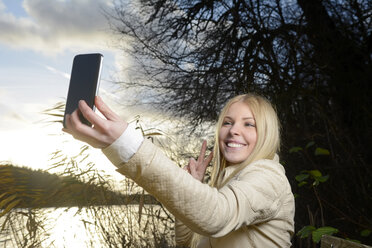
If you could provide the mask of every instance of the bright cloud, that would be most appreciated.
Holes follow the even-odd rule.
[[[68,79],[70,79],[70,74],[60,71],[53,67],[49,66],[45,66],[47,70],[48,70],[53,73],[60,75],[65,78]]]
[[[90,49],[108,47],[113,38],[105,13],[109,12],[112,8],[112,1],[108,0],[96,0],[92,1],[84,0],[54,1],[48,0],[23,0],[23,7],[28,16],[24,17],[18,17],[8,11],[3,3],[0,1],[0,42],[15,48],[23,48],[30,49],[48,54],[52,54],[59,53],[67,49]]]

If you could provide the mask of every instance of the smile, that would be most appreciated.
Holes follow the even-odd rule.
[[[227,147],[237,148],[245,146],[243,144],[235,143],[227,143]]]

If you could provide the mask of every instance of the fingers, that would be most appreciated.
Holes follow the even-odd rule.
[[[69,128],[70,126],[71,128],[70,119],[71,115],[69,114],[68,113],[65,117],[65,126],[67,127],[62,128],[62,132],[63,131],[67,133],[72,134],[72,133]]]
[[[117,120],[121,118],[107,106],[103,101],[101,97],[97,96],[96,96],[95,100],[95,104],[98,110],[109,120]]]
[[[188,166],[188,170],[192,173],[196,171],[198,166],[199,166],[198,162],[193,158],[190,158]]]
[[[80,100],[78,105],[79,109],[84,117],[91,123],[95,126],[99,126],[99,127],[103,126],[104,119],[103,119],[94,112],[87,104],[84,100]]]
[[[204,177],[205,172],[207,167],[211,161],[213,157],[213,153],[211,152],[205,159],[205,155],[207,148],[207,142],[204,140],[202,144],[202,147],[199,155],[196,161],[194,158],[190,158],[188,165],[183,168],[189,173],[196,179],[202,182]]]
[[[102,117],[97,114],[87,105],[85,101],[79,101],[79,108],[70,115],[66,115],[66,128],[63,129],[63,131],[69,133],[76,139],[80,140],[89,144],[94,147],[99,148],[104,148],[108,146],[114,142],[125,130],[127,128],[128,124],[106,106],[100,98],[97,98],[97,106],[101,112],[106,117]],[[89,122],[93,124],[93,127],[86,125],[82,123],[79,117],[80,112]]]
[[[213,157],[213,152],[210,152],[210,153],[206,159],[205,160],[205,164],[204,162],[206,168],[211,161],[212,161]]]
[[[205,139],[202,144],[202,146],[201,151],[197,160],[198,162],[199,163],[204,164],[202,165],[206,167],[211,161],[213,157],[213,152],[210,153],[207,157],[206,159],[205,156],[207,148],[207,143]]]
[[[202,162],[204,159],[207,147],[207,143],[205,139],[202,144],[202,146],[201,151],[197,160],[198,162]]]
[[[189,165],[187,165],[183,167],[183,170],[188,171],[186,172],[191,173],[190,168],[189,170]]]
[[[79,116],[79,110],[75,110],[71,115],[66,116],[66,124],[67,130],[65,131],[71,134],[75,137],[77,138],[83,136],[88,136],[92,135],[95,131],[95,130],[88,126],[82,123]],[[85,115],[84,117],[88,119],[88,121],[92,122],[90,118],[89,120]]]
[[[105,144],[104,144],[98,140],[101,136],[99,132],[93,128],[90,127],[82,123],[79,117],[78,110],[76,110],[70,115],[66,115],[66,128],[61,129],[66,133],[70,134],[76,139],[83,141],[96,148],[103,148]]]

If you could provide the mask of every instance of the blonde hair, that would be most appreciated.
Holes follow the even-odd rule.
[[[223,181],[226,182],[248,165],[253,162],[262,159],[273,159],[275,155],[280,149],[280,126],[276,112],[271,103],[266,99],[264,97],[253,94],[246,94],[242,95],[238,95],[230,100],[221,111],[217,124],[215,134],[214,157],[213,167],[210,186],[220,188],[224,184],[218,185],[218,180],[220,173],[226,166],[226,162],[220,151],[219,142],[219,133],[226,114],[232,104],[238,102],[242,102],[248,105],[254,117],[256,126],[257,136],[256,144],[250,156],[244,161],[238,165],[238,169],[227,179]]]
[[[239,95],[229,100],[225,106],[221,111],[216,127],[214,149],[214,157],[210,184],[212,187],[221,188],[233,177],[251,163],[261,159],[273,159],[275,155],[280,149],[280,126],[276,111],[270,102],[264,97],[253,94],[246,94],[242,95]],[[238,102],[242,102],[248,105],[254,117],[256,126],[257,136],[256,144],[248,158],[240,164],[236,165],[237,169],[227,178],[222,181],[220,177],[221,173],[226,166],[226,162],[220,150],[219,143],[219,134],[222,124],[227,113],[232,104]],[[193,235],[191,247],[196,247],[196,246],[200,239],[200,235],[196,234]]]

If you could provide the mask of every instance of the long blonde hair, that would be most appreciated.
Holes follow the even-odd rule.
[[[224,108],[222,109],[216,126],[214,146],[214,157],[210,184],[212,187],[221,188],[233,177],[251,163],[261,159],[273,159],[275,155],[280,149],[280,126],[276,111],[270,102],[264,97],[253,94],[243,94],[235,97],[228,101]],[[256,144],[248,158],[240,164],[233,166],[237,166],[233,173],[227,178],[222,181],[220,179],[221,173],[226,166],[226,161],[220,151],[219,142],[219,133],[228,110],[232,104],[237,102],[242,102],[248,105],[255,119],[257,138]],[[194,233],[192,240],[191,247],[195,247],[200,240],[200,235]]]
[[[252,152],[248,158],[237,166],[238,166],[234,173],[223,182],[226,182],[252,162],[262,159],[273,159],[275,154],[280,150],[280,126],[276,112],[271,103],[266,99],[264,97],[253,94],[246,94],[242,95],[238,95],[230,100],[221,111],[217,124],[215,133],[214,156],[213,166],[210,185],[219,188],[224,185],[217,185],[218,180],[220,173],[226,166],[226,162],[220,151],[219,142],[219,134],[222,124],[227,112],[232,104],[238,102],[242,102],[248,105],[255,119],[257,135],[257,142]]]

